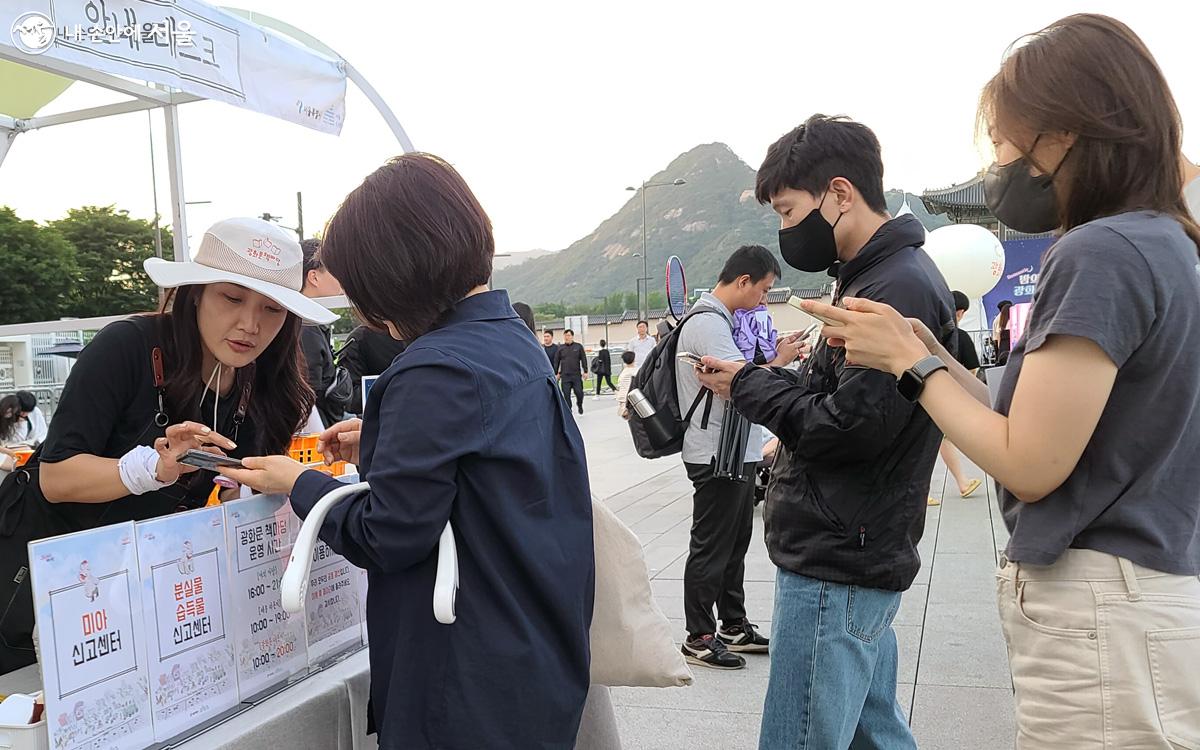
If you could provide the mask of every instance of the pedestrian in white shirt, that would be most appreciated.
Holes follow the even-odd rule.
[[[638,335],[628,342],[626,349],[635,352],[635,363],[639,368],[656,344],[656,340],[648,334],[648,321],[638,321],[637,328]]]

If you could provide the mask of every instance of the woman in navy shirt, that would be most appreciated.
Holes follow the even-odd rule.
[[[589,629],[593,604],[594,572],[590,494],[582,438],[557,389],[549,363],[502,291],[488,291],[494,247],[490,221],[453,167],[428,154],[408,154],[387,163],[350,194],[327,228],[320,257],[366,322],[411,344],[372,386],[362,419],[331,426],[321,438],[325,457],[355,462],[371,489],[334,507],[322,528],[321,539],[369,573],[367,617],[370,640],[372,718],[382,749],[573,748],[589,683]],[[245,460],[250,470],[227,472],[259,491],[290,492],[292,505],[302,517],[339,482],[280,456]],[[448,519],[456,531],[461,584],[454,625],[438,624],[431,607],[438,539]]]

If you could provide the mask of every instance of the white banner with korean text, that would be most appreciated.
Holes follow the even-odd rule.
[[[42,56],[129,78],[165,86],[208,99],[223,101],[327,133],[340,134],[345,115],[346,74],[343,63],[310,49],[289,38],[197,0],[0,0],[0,51],[15,60]]]

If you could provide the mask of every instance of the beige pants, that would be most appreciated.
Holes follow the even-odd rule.
[[[1200,750],[1200,577],[1163,574],[1106,553],[1071,549],[1051,566],[1022,565],[1002,558],[997,575],[998,604],[1015,687],[1017,746],[1021,750],[1132,749]]]

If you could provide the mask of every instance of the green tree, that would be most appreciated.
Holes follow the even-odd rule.
[[[143,260],[155,256],[155,230],[152,222],[130,217],[127,211],[110,206],[88,206],[70,210],[65,218],[53,222],[49,225],[74,245],[76,262],[79,269],[79,283],[75,285],[67,306],[72,315],[86,317],[154,310],[158,303],[158,290],[143,269]],[[164,229],[161,235],[165,258],[172,259],[170,232]]]
[[[0,254],[5,264],[0,274],[0,324],[6,324],[55,319],[63,315],[62,301],[71,291],[78,274],[72,246],[55,229],[40,227],[34,222],[19,219],[13,210],[7,207],[0,207]]]

